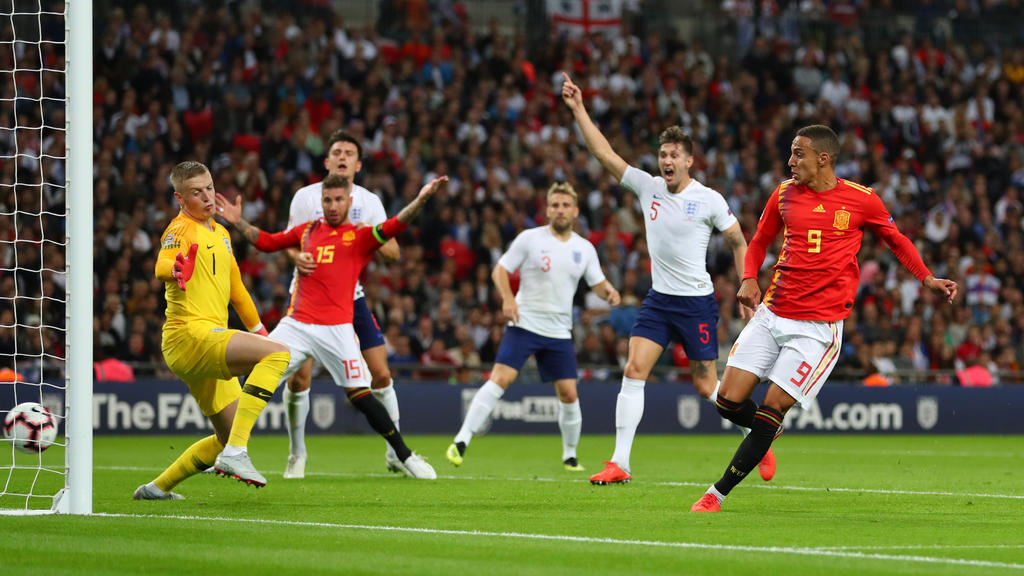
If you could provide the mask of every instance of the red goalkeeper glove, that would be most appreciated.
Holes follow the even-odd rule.
[[[172,276],[177,282],[180,289],[184,291],[187,283],[190,279],[194,271],[196,255],[199,247],[198,244],[193,243],[190,247],[187,257],[178,252],[175,262],[172,267]]]

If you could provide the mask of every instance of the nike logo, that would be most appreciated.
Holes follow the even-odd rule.
[[[213,245],[208,245],[207,244],[206,249],[211,249],[215,246]]]
[[[653,196],[654,199],[661,199],[661,197],[659,195],[655,194]]]

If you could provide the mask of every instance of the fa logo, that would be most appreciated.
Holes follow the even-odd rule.
[[[229,254],[232,254],[232,247],[230,241],[228,237],[223,237],[222,239],[224,243]]]
[[[572,255],[574,263],[578,265],[581,263],[582,259],[582,253],[579,251],[573,251]]]
[[[695,201],[686,201],[684,207],[684,212],[687,217],[692,217],[697,215],[699,211],[699,203]]]
[[[357,223],[361,222],[362,218],[362,207],[353,207],[350,211],[350,219],[353,223]]]

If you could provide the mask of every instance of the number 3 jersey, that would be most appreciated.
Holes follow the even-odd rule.
[[[665,180],[628,166],[621,180],[621,184],[635,193],[639,199],[644,217],[647,244],[652,263],[652,289],[662,294],[680,296],[705,296],[713,293],[714,289],[707,267],[707,249],[713,229],[723,231],[737,222],[721,194],[695,180],[675,194],[669,193]]]
[[[523,231],[515,238],[507,251],[497,263],[510,273],[520,269],[520,286],[515,299],[518,307],[519,318],[518,327],[549,338],[566,339],[571,337],[573,299],[581,276],[590,287],[604,282],[605,278],[600,266],[595,248],[590,242],[573,232],[568,240],[564,242],[555,237],[548,225]]]
[[[401,233],[407,226],[392,217],[379,226],[358,227],[348,222],[334,228],[321,219],[296,226],[284,232],[270,233],[261,230],[255,245],[257,249],[268,252],[293,247],[312,254],[317,267],[310,275],[300,275],[289,306],[288,315],[301,322],[309,324],[332,325],[352,323],[355,286],[363,269],[376,251],[390,238]]]
[[[782,182],[772,194],[767,202],[746,255],[744,278],[756,278],[768,248],[779,232],[783,231],[783,242],[770,285],[763,298],[765,305],[779,316],[796,320],[835,321],[849,317],[859,285],[859,268],[857,258],[865,228],[871,229],[882,238],[898,258],[922,282],[930,273],[911,241],[899,231],[881,199],[869,188],[839,178],[837,186],[830,190],[818,192],[790,180]]]

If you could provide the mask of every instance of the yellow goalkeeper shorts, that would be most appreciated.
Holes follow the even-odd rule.
[[[188,326],[163,331],[162,350],[167,366],[181,379],[185,382],[204,415],[209,416],[218,413],[239,398],[241,389],[238,379],[231,374],[226,361],[226,350],[228,342],[237,330],[229,329],[202,322],[193,322]]]

